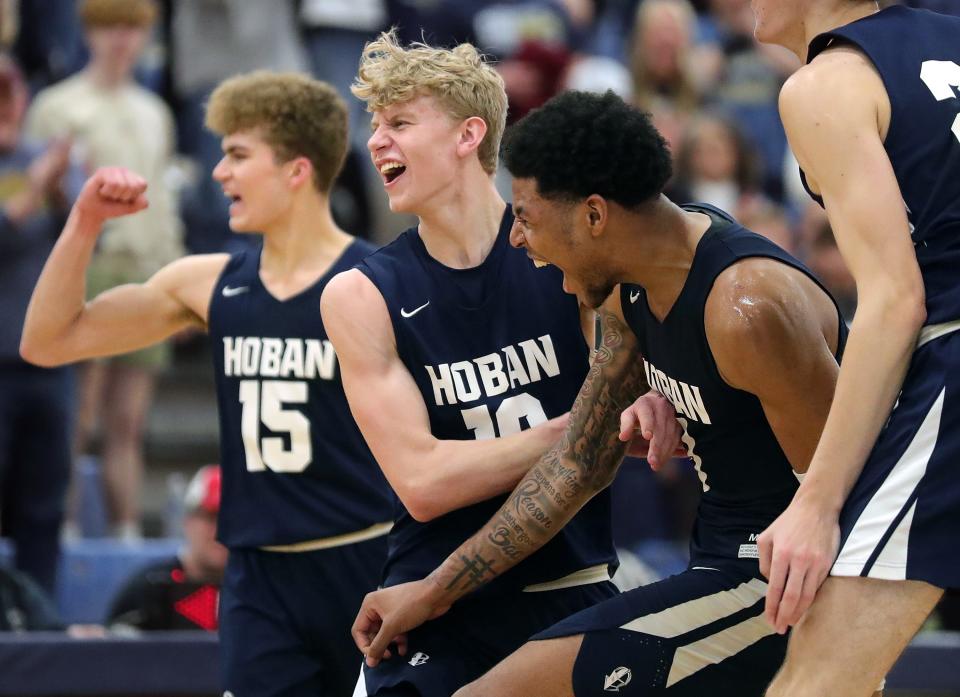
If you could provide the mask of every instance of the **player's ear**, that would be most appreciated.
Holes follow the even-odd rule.
[[[310,185],[313,175],[313,166],[309,159],[301,156],[294,159],[289,162],[289,179],[292,186],[297,189],[304,185]]]
[[[461,156],[465,156],[477,150],[481,143],[487,132],[487,124],[482,118],[474,116],[466,119],[461,123],[457,146],[458,152]]]
[[[585,220],[589,231],[592,236],[597,236],[602,232],[606,225],[609,211],[606,200],[602,196],[595,194],[591,194],[584,202],[584,210]]]

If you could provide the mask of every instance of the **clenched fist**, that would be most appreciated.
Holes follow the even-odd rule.
[[[146,208],[148,204],[145,194],[147,183],[143,178],[131,171],[120,167],[105,167],[99,169],[88,179],[75,203],[74,208],[81,215],[100,220],[105,220],[135,213]]]

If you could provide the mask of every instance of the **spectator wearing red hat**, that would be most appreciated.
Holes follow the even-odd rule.
[[[227,549],[216,540],[216,520],[220,505],[221,473],[219,465],[206,465],[195,474],[186,490],[183,526],[186,542],[178,556],[145,567],[129,578],[111,603],[107,624],[113,627],[120,625],[145,630],[169,630],[200,629],[213,631],[218,628],[217,613],[221,580],[227,557]]]

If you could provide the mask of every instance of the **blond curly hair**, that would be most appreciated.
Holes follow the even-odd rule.
[[[211,95],[206,108],[206,126],[221,136],[254,129],[274,151],[277,158],[284,162],[302,156],[307,158],[313,166],[315,187],[324,194],[329,191],[344,162],[348,143],[347,109],[344,101],[332,86],[304,75],[260,70],[230,78],[219,85]]]
[[[478,157],[484,170],[491,174],[496,171],[499,145],[506,124],[507,100],[503,79],[473,45],[464,42],[452,49],[434,48],[418,41],[404,48],[399,43],[394,29],[366,45],[361,57],[358,75],[351,89],[354,95],[366,104],[368,111],[379,111],[389,106],[405,102],[425,94],[434,97],[453,119],[460,121],[472,117],[482,118],[487,126],[487,132],[478,149]]]

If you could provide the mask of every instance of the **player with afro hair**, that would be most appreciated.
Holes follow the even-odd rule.
[[[654,127],[646,114],[628,105],[610,90],[604,94],[570,91],[557,96],[544,107],[534,111],[507,131],[503,147],[504,162],[515,178],[530,178],[538,181],[539,193],[546,198],[572,200],[596,194],[630,209],[658,197],[672,174],[671,156],[665,140]]]

